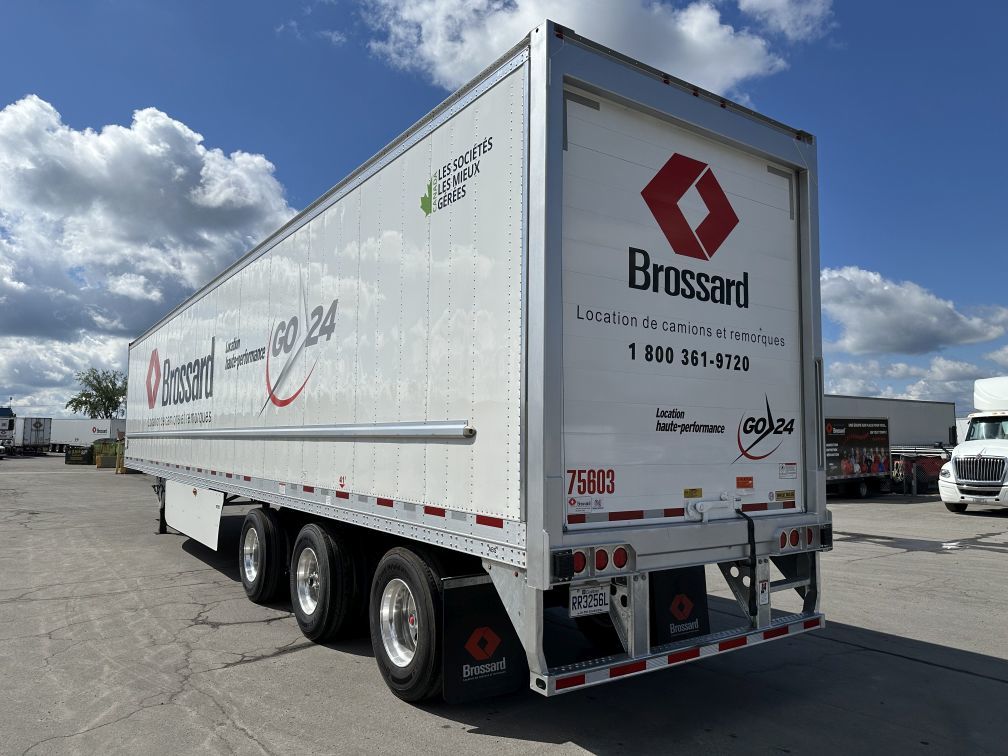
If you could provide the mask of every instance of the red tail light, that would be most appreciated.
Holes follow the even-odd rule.
[[[604,549],[598,548],[595,552],[595,567],[598,572],[606,569],[609,562],[609,558],[608,554]]]
[[[782,550],[786,548],[788,543],[788,537],[787,533],[782,531],[779,537],[779,545]]]
[[[814,532],[811,527],[807,527],[806,531],[806,535],[807,545],[811,546],[814,542]]]
[[[573,555],[573,566],[575,574],[580,574],[586,569],[587,563],[587,559],[585,553],[581,551],[575,551]]]
[[[622,547],[618,547],[613,554],[613,563],[616,568],[622,569],[627,565],[628,559],[628,554],[626,549]]]
[[[797,547],[800,542],[800,535],[798,529],[793,529],[790,534],[790,543],[792,547]]]

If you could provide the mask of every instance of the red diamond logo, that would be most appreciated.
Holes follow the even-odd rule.
[[[153,409],[155,406],[161,379],[161,371],[160,360],[156,347],[151,354],[146,379],[146,389],[149,409]]]
[[[678,594],[673,600],[669,608],[670,613],[679,621],[685,621],[691,615],[694,604],[685,594]]]
[[[497,649],[501,642],[500,638],[494,631],[487,627],[481,627],[474,630],[464,647],[473,659],[479,661],[484,661],[490,659]]]
[[[732,232],[739,220],[726,195],[707,164],[675,152],[640,193],[675,253],[702,260],[709,260]],[[692,228],[679,207],[679,202],[689,189],[695,186],[709,213],[696,229]]]

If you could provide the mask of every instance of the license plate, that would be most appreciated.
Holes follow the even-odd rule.
[[[576,617],[607,613],[609,608],[609,586],[583,586],[570,588],[570,596],[569,617]]]

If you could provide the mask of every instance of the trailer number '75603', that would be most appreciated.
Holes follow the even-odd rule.
[[[568,469],[568,494],[586,495],[611,494],[615,493],[615,473],[613,469]]]

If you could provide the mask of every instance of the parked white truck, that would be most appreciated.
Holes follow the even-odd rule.
[[[938,486],[941,498],[948,510],[957,513],[965,512],[970,504],[995,507],[1008,505],[1008,483],[1006,479],[1006,460],[1008,456],[1008,376],[975,380],[974,391],[974,407],[976,411],[968,416],[968,423],[964,439],[953,448],[951,459],[941,467]]]
[[[526,685],[545,696],[570,691],[821,628],[819,552],[833,545],[825,499],[815,144],[813,138],[545,22],[496,63],[139,337],[130,345],[126,465],[156,476],[166,524],[216,549],[222,509],[231,503],[261,503],[246,515],[237,547],[240,576],[249,599],[264,603],[286,591],[305,636],[320,641],[347,634],[366,616],[378,667],[395,695],[414,702],[439,693],[452,702]],[[706,590],[707,574],[724,577],[734,597],[724,615]]]
[[[9,408],[0,408],[0,460],[7,454],[10,453],[13,445],[15,422],[15,416]]]

